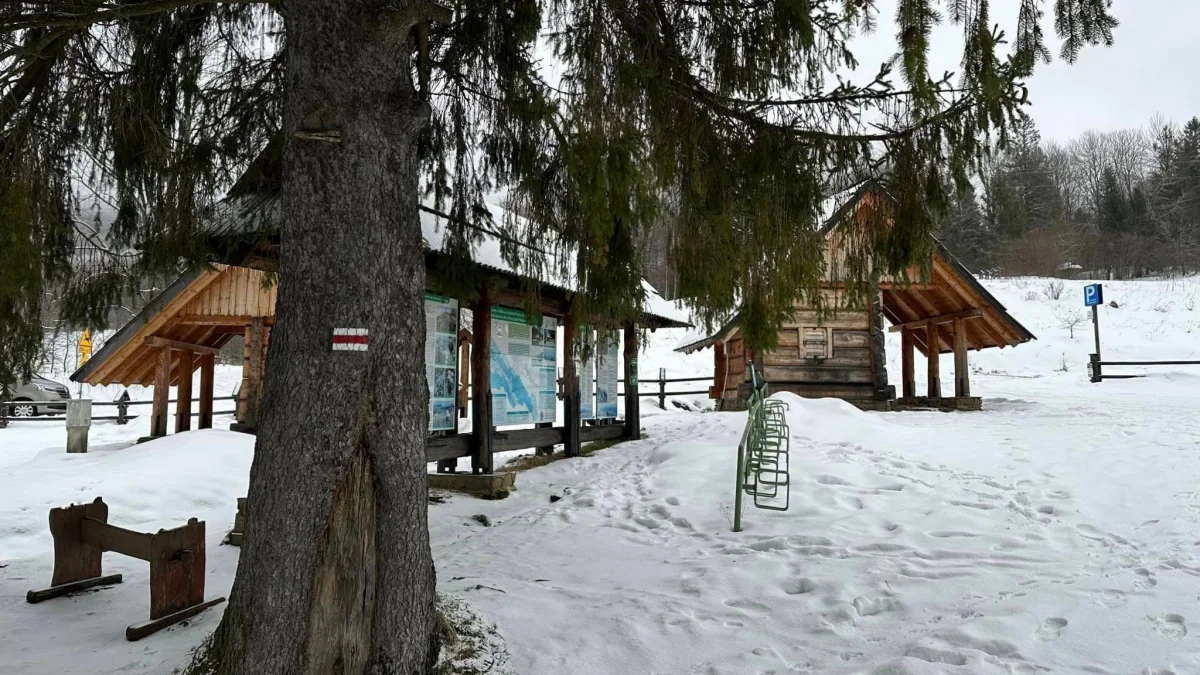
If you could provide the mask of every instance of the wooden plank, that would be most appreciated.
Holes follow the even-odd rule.
[[[859,330],[844,330],[838,329],[833,331],[832,340],[834,349],[843,348],[869,348],[871,345],[871,335],[869,331]]]
[[[220,350],[211,347],[173,340],[158,336],[148,336],[144,341],[147,346],[154,348],[170,347],[170,348],[202,354],[218,354]]]
[[[962,319],[956,319],[953,324],[954,335],[955,375],[955,397],[970,397],[969,372],[967,348],[966,322]]]
[[[580,436],[582,442],[589,442],[601,440],[610,440],[620,438],[624,433],[622,425],[599,425],[582,427]]]
[[[797,366],[819,368],[851,368],[860,367],[869,368],[872,364],[872,353],[869,347],[861,348],[834,348],[832,356],[822,361],[808,359],[793,351],[786,353],[775,351],[764,353],[763,361],[764,367],[777,366]]]
[[[544,427],[539,428],[502,431],[495,431],[493,435],[493,452],[500,452],[523,449],[558,445],[564,442],[564,429],[560,427]]]
[[[182,349],[179,354],[178,381],[176,400],[176,422],[175,433],[191,430],[191,424],[192,385],[194,369],[194,352]],[[206,357],[212,358],[212,354],[205,354]]]
[[[827,383],[850,384],[870,384],[874,382],[873,374],[870,368],[852,368],[832,367],[828,368],[805,366],[766,366],[763,370],[763,379],[774,388],[777,383]]]
[[[186,314],[179,316],[174,323],[178,325],[196,325],[230,327],[242,327],[249,326],[254,315],[224,315],[202,314]],[[264,317],[264,322],[269,325],[274,323],[274,317]]]
[[[915,360],[914,335],[912,330],[902,331],[901,338],[902,382],[902,395],[907,398],[916,397],[915,380]]]
[[[936,349],[929,349],[927,356],[927,396],[931,398],[941,398],[940,374],[940,352]],[[938,345],[940,341],[938,324],[934,322],[925,322],[926,335],[926,345]]]
[[[929,324],[935,324],[952,323],[958,320],[976,318],[983,316],[983,310],[979,308],[975,308],[967,310],[913,321],[893,326],[889,328],[889,332],[900,332],[905,330],[918,329],[924,327]]]
[[[215,359],[214,355],[202,355],[200,359],[200,369],[201,375],[198,408],[198,416],[197,429],[212,429],[213,415],[213,408]]]
[[[857,310],[841,310],[835,314],[827,311],[822,317],[816,310],[796,310],[792,318],[783,324],[783,329],[793,329],[801,327],[825,327],[847,329],[870,330],[870,314],[866,309]]]
[[[26,597],[27,603],[35,604],[47,600],[82,591],[93,587],[121,583],[123,579],[123,574],[111,574],[67,583],[45,589],[28,591]]]
[[[111,525],[92,518],[84,518],[81,525],[81,536],[83,541],[92,546],[142,560],[149,561],[153,554],[153,547],[152,543],[154,535],[129,530]]]
[[[160,347],[153,397],[150,437],[164,437],[167,433],[167,422],[169,391],[171,378],[172,352],[171,346]]]
[[[126,632],[126,640],[131,641],[137,641],[167,627],[181,622],[194,616],[215,605],[225,602],[226,598],[220,597],[189,607],[169,615],[128,626]]]
[[[640,422],[640,397],[638,383],[638,349],[636,327],[629,323],[624,329],[625,402],[625,437],[629,440],[637,440],[641,439]]]
[[[490,377],[491,301],[486,281],[480,288],[479,299],[473,310],[472,341],[471,382],[473,400],[472,411],[471,455],[473,472],[482,473],[492,473],[493,467],[491,386]]]
[[[452,436],[431,437],[426,440],[426,453],[428,462],[444,461],[472,455],[470,444],[471,435],[454,435]]]

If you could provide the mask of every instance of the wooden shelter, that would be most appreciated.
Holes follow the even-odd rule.
[[[884,322],[890,323],[890,332],[900,332],[902,348],[901,405],[964,409],[978,408],[981,400],[971,395],[967,354],[969,350],[1014,346],[1035,339],[940,242],[935,240],[927,278],[918,264],[899,277],[883,277],[868,307],[849,308],[845,298],[846,224],[876,215],[870,210],[894,208],[884,189],[869,181],[858,188],[837,210],[822,229],[826,244],[826,272],[821,291],[825,312],[797,302],[793,318],[780,329],[777,348],[757,354],[745,349],[737,315],[713,334],[676,349],[689,354],[710,347],[714,349],[714,384],[712,395],[723,409],[744,407],[750,387],[747,363],[754,363],[756,371],[772,391],[789,391],[805,397],[838,397],[865,408],[890,409],[896,396],[886,369]],[[940,354],[954,353],[954,396],[943,396],[940,377]],[[927,377],[925,397],[917,396],[914,352],[926,355]]]
[[[70,379],[93,385],[155,385],[151,423],[151,437],[167,434],[168,396],[170,386],[177,386],[175,432],[190,430],[193,397],[198,405],[197,429],[212,428],[214,357],[234,335],[244,336],[243,398],[240,404],[241,416],[255,417],[261,384],[262,365],[274,319],[276,293],[263,271],[217,264],[210,269],[199,270],[181,276],[112,337]],[[192,392],[194,371],[201,370],[200,392]]]
[[[217,222],[213,234],[225,264],[181,277],[108,341],[71,379],[90,384],[156,385],[151,436],[166,435],[167,388],[178,384],[176,432],[190,429],[191,373],[202,368],[200,429],[211,426],[213,356],[233,335],[242,335],[246,342],[239,412],[240,430],[254,431],[274,315],[276,288],[266,283],[266,275],[278,269],[279,240],[275,201],[256,199],[251,205],[232,210]],[[522,276],[503,259],[498,234],[484,231],[473,260],[485,280],[473,298],[460,300],[459,307],[472,309],[473,323],[457,332],[459,391],[455,398],[460,411],[466,408],[468,388],[472,401],[491,401],[491,308],[524,309],[530,282],[537,286],[541,314],[558,320],[563,329],[563,355],[572,354],[580,325],[588,322],[572,314],[572,281],[547,273],[537,280]],[[427,441],[427,457],[449,471],[457,458],[470,456],[476,473],[492,473],[494,452],[563,444],[568,455],[578,454],[581,442],[620,437],[637,438],[641,432],[636,377],[625,383],[626,412],[624,424],[584,425],[580,417],[579,382],[574,358],[562,359],[559,389],[566,417],[561,426],[496,431],[488,405],[471,405],[471,433],[436,432]],[[623,327],[625,372],[636,372],[637,328],[688,327],[685,317],[646,283],[647,300],[640,324]],[[426,289],[440,292],[437,274],[445,217],[427,208],[421,215],[426,254]]]

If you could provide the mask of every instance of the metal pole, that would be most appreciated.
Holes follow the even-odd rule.
[[[1092,305],[1092,320],[1094,329],[1095,343],[1095,352],[1097,356],[1097,360],[1099,360],[1101,354],[1100,343],[1100,334],[1098,320],[1098,309],[1097,305]]]
[[[745,448],[745,435],[738,446],[737,465],[737,479],[733,519],[733,532],[739,532],[742,530],[741,526],[742,494],[744,486],[744,477],[743,473]]]

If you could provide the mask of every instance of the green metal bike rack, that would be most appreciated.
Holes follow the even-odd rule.
[[[738,446],[737,467],[737,486],[735,497],[733,532],[741,531],[741,510],[743,493],[753,497],[755,507],[766,510],[787,511],[790,505],[790,431],[784,414],[788,407],[786,403],[767,399],[766,386],[759,388],[754,365],[749,363],[752,386],[746,427]],[[777,504],[782,489],[783,505]]]

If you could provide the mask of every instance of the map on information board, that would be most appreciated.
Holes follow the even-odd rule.
[[[459,313],[457,300],[431,293],[426,293],[424,301],[426,328],[426,371],[429,390],[430,431],[457,430],[456,405],[457,373],[457,338]]]
[[[577,362],[577,368],[579,383],[580,418],[584,420],[594,419],[595,415],[594,398],[594,382],[595,351],[591,348],[587,359]],[[580,331],[581,339],[586,347],[594,342],[591,331],[585,327]]]
[[[610,332],[597,346],[596,405],[598,419],[615,419],[618,415],[618,347],[619,341],[617,332]]]
[[[503,307],[492,306],[491,363],[491,381],[493,422],[496,426],[548,422],[555,422],[557,403],[557,379],[556,338],[557,322],[551,318],[543,318],[540,324],[534,325],[524,312]]]

